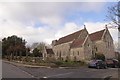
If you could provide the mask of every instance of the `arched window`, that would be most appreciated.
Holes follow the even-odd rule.
[[[56,56],[58,56],[58,52],[56,52]]]
[[[73,52],[73,57],[74,55],[74,50]]]
[[[79,52],[78,50],[78,54],[79,56]]]
[[[60,50],[59,57],[61,57],[61,52]]]
[[[96,52],[98,50],[96,46]]]
[[[88,48],[90,46],[88,43]]]

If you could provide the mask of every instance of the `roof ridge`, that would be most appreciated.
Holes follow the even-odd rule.
[[[82,32],[83,31],[86,29],[82,29],[80,30],[75,32],[63,37],[59,38],[56,44],[56,45],[68,42],[72,41],[77,38],[79,37],[79,36]]]
[[[96,41],[101,39],[105,30],[104,28],[103,30],[97,31],[93,33],[89,34],[90,38],[92,41]]]
[[[97,31],[90,34],[89,35],[100,32],[106,30],[104,29]]]
[[[59,38],[59,40],[65,37],[69,36],[78,32],[80,32],[85,29],[81,29],[81,30],[76,31],[63,37]]]

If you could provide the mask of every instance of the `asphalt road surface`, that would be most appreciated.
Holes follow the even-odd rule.
[[[57,68],[31,68],[19,66],[15,66],[11,64],[3,62],[2,65],[3,66],[2,69],[3,69],[2,76],[4,78],[38,78],[36,79],[41,78],[104,78],[110,76],[113,78],[118,78],[118,68],[114,68],[102,69],[95,69],[84,67],[71,69]]]
[[[32,78],[34,76],[32,76],[26,72],[22,70],[18,67],[8,63],[2,62],[2,78]]]

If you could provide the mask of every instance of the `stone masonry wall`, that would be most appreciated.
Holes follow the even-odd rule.
[[[93,56],[92,53],[92,46],[93,46],[92,42],[89,37],[89,35],[84,45],[84,51],[85,59],[87,60],[91,60],[92,56]]]
[[[84,51],[83,47],[78,47],[80,48],[72,48],[70,51],[70,60],[73,61],[80,61],[85,59],[84,56]]]
[[[73,41],[66,43],[54,46],[53,48],[54,54],[55,52],[55,57],[56,59],[60,58],[65,61],[68,57],[69,59],[70,49],[70,45],[72,42]]]

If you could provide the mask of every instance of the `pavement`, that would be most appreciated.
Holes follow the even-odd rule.
[[[43,78],[77,78],[75,79],[80,78],[88,78],[86,79],[95,78],[101,78],[103,79],[111,77],[112,78],[116,78],[117,80],[118,76],[118,68],[114,68],[102,69],[98,69],[83,67],[70,69],[60,68],[54,68],[38,67],[29,67],[14,65],[10,63],[4,62],[3,60],[2,65],[2,70],[3,68],[2,77],[5,78],[34,78],[38,79]]]
[[[18,67],[8,63],[2,62],[2,78],[33,78],[33,76],[22,70]]]
[[[5,60],[2,60],[2,62],[11,64],[15,66],[21,66],[26,67],[39,68],[43,67],[47,68],[51,68],[48,66],[40,66],[34,65],[24,64],[20,62],[13,62]]]

